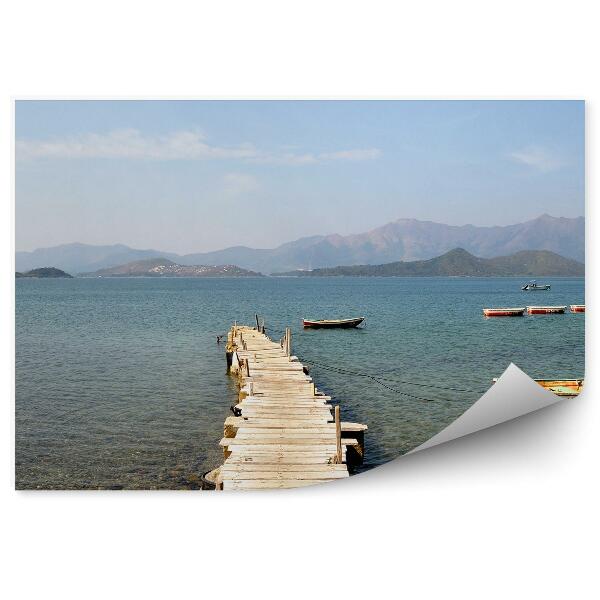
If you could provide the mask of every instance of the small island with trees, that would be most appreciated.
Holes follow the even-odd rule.
[[[57,268],[53,267],[44,267],[40,268],[37,268],[23,273],[19,272],[14,273],[16,278],[72,278],[73,276]]]

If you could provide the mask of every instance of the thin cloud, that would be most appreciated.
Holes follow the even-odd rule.
[[[124,129],[102,134],[93,133],[47,141],[31,140],[19,140],[16,144],[17,159],[54,158],[78,159],[83,158],[103,158],[169,160],[241,159],[254,156],[257,151],[250,143],[231,147],[214,146],[207,143],[202,132],[184,131],[149,137],[134,129]]]
[[[212,145],[200,131],[185,131],[173,132],[163,135],[147,135],[135,129],[124,129],[101,133],[91,133],[51,140],[16,140],[16,155],[18,160],[32,160],[44,158],[65,159],[91,159],[95,158],[141,160],[235,160],[260,164],[274,164],[298,166],[335,161],[353,161],[372,160],[380,156],[381,151],[375,148],[342,150],[327,153],[295,152],[286,151],[278,152],[263,152],[250,143],[244,143],[232,146]]]
[[[565,166],[565,161],[561,158],[547,149],[540,146],[530,146],[510,153],[508,157],[517,162],[532,167],[540,171],[545,172],[551,171]]]

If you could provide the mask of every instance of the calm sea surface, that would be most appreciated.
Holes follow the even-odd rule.
[[[18,488],[194,488],[198,474],[219,465],[223,457],[218,445],[229,408],[236,398],[235,382],[225,374],[224,344],[216,345],[216,335],[225,333],[233,322],[252,324],[255,312],[265,316],[272,338],[279,339],[286,324],[293,328],[293,353],[309,366],[319,388],[331,394],[342,406],[342,419],[368,423],[365,469],[381,464],[419,445],[464,412],[512,362],[534,377],[582,377],[584,373],[584,314],[484,319],[481,310],[486,306],[558,305],[584,303],[584,279],[538,278],[553,285],[550,292],[520,292],[521,278],[316,278],[178,279],[123,279],[16,279],[16,484]],[[366,315],[365,330],[301,330],[301,318],[333,318]],[[376,375],[386,387],[356,373]],[[465,391],[447,391],[447,386]]]

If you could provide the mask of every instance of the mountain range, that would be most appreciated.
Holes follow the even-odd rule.
[[[400,261],[377,265],[358,265],[316,269],[311,271],[302,270],[276,274],[282,276],[400,276],[408,277],[449,276],[493,277],[514,276],[534,277],[541,276],[585,276],[585,265],[572,259],[565,258],[547,250],[537,251],[521,251],[511,255],[492,258],[483,258],[474,256],[462,248],[456,248],[438,257],[431,259],[405,262]]]
[[[471,225],[455,226],[413,219],[400,219],[364,233],[343,236],[337,234],[307,237],[283,244],[273,249],[258,249],[241,246],[231,247],[216,251],[183,255],[151,249],[141,250],[122,245],[98,246],[76,243],[16,253],[16,270],[21,271],[52,265],[72,273],[89,272],[138,260],[161,257],[175,261],[181,265],[214,265],[235,264],[241,268],[268,273],[344,265],[372,265],[400,261],[427,260],[459,247],[479,257],[503,256],[524,250],[546,250],[582,262],[585,254],[585,223],[583,217],[569,218],[542,215],[536,219],[509,226],[480,227]]]

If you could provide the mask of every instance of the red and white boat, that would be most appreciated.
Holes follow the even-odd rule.
[[[528,306],[527,309],[528,314],[532,315],[535,314],[564,314],[567,308],[566,306]]]
[[[574,313],[584,313],[585,311],[585,305],[570,305],[570,311]]]
[[[506,316],[508,317],[523,316],[525,312],[526,308],[524,307],[510,308],[506,308],[484,308],[483,311],[484,316],[489,317],[502,317]]]

